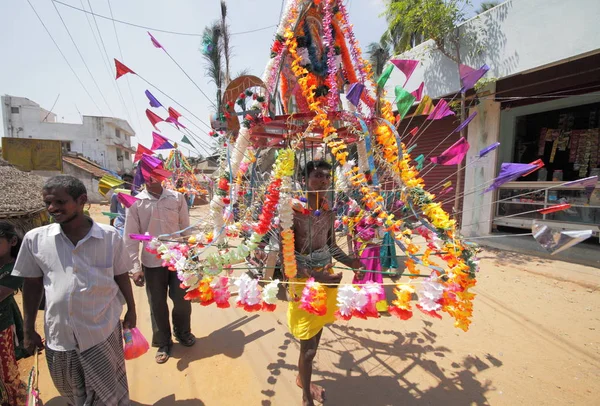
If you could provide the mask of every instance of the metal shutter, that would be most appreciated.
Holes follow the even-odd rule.
[[[412,118],[405,118],[400,124],[398,131],[401,136],[404,134],[403,141],[407,146],[414,137],[407,133],[414,127],[419,127],[419,132],[417,133],[416,148],[413,149],[410,154],[413,159],[421,154],[427,157],[422,174],[426,187],[425,189],[437,195],[439,194],[442,188],[440,187],[432,191],[431,188],[449,176],[451,177],[443,182],[452,181],[452,184],[456,191],[456,173],[458,166],[444,166],[438,165],[432,168],[431,166],[425,168],[430,161],[431,157],[438,155],[457,141],[460,137],[460,133],[449,135],[459,124],[459,119],[455,116],[450,116],[440,120],[425,120],[426,116],[420,116]],[[443,205],[444,209],[451,214],[454,203],[455,192],[453,191],[440,197],[437,201],[450,201]],[[460,190],[464,192],[464,169]],[[459,203],[462,207],[462,196]]]

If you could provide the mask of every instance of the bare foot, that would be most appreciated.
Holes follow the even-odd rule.
[[[313,383],[311,383],[310,391],[311,393],[312,398],[316,401],[320,403],[323,403],[325,399],[325,389],[320,386]],[[299,388],[303,388],[301,380],[299,375],[298,374],[296,381],[296,383]],[[305,400],[303,402],[304,405],[309,405],[313,404],[309,401]]]

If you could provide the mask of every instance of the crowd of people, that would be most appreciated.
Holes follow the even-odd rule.
[[[140,248],[139,241],[127,237],[131,234],[145,234],[180,237],[192,234],[188,204],[184,195],[163,187],[160,181],[151,178],[136,196],[136,202],[125,211],[116,200],[110,205],[119,215],[110,226],[98,223],[84,213],[88,194],[82,182],[71,176],[61,175],[49,179],[42,188],[41,197],[52,219],[52,224],[30,230],[21,241],[11,224],[0,222],[0,375],[2,379],[0,402],[1,406],[24,404],[25,389],[19,376],[17,360],[44,349],[50,375],[57,390],[72,405],[130,405],[123,346],[122,331],[136,326],[137,314],[131,281],[138,287],[145,286],[150,310],[152,327],[152,346],[156,348],[155,361],[161,365],[169,360],[174,338],[183,346],[190,347],[197,342],[191,327],[191,302],[185,299],[176,273],[169,270],[153,255]],[[335,225],[336,213],[321,192],[331,185],[331,167],[326,161],[311,161],[302,173],[306,197],[294,207],[295,246],[299,281],[311,278],[327,286],[327,315],[317,316],[300,309],[298,301],[303,285],[297,283],[289,293],[288,318],[290,332],[301,342],[296,383],[302,390],[304,405],[323,401],[324,390],[312,383],[312,367],[324,326],[335,320],[337,287],[343,274],[333,272],[333,258],[355,271],[354,283],[366,282],[363,265],[377,268],[378,264],[360,262],[362,253],[373,248],[367,235],[373,231],[369,225],[362,225],[362,234],[350,256],[336,245]],[[36,329],[36,319],[44,296],[44,339]],[[23,317],[13,297],[20,289],[23,296]],[[173,308],[170,318],[167,297],[172,300]]]

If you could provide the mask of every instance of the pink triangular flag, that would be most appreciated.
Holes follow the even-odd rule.
[[[436,120],[441,119],[447,116],[454,115],[456,114],[450,109],[450,108],[447,102],[443,99],[441,99],[427,118],[427,120]]]
[[[151,148],[152,150],[165,149],[169,149],[173,148],[173,147],[167,139],[159,134],[155,133],[157,132],[152,132],[153,139],[153,143]]]
[[[117,194],[117,199],[127,208],[129,208],[139,199],[133,196],[126,194],[120,192],[120,193]]]
[[[464,158],[468,151],[469,147],[467,140],[463,136],[459,140],[437,157],[430,158],[434,164],[449,166],[447,165],[456,165],[460,163]]]
[[[158,130],[155,125],[159,122],[166,121],[153,112],[148,109],[146,109],[146,113],[147,117],[155,129]]]
[[[420,86],[414,91],[410,93],[416,98],[416,101],[421,101],[423,93],[424,86],[424,82],[421,82]]]
[[[419,63],[419,61],[415,60],[405,60],[394,59],[390,60],[398,69],[402,71],[406,78],[404,85],[406,85],[406,84]]]
[[[159,48],[163,49],[162,45],[158,42],[150,32],[147,32],[150,37],[151,40],[153,45],[157,48]]]
[[[147,148],[140,144],[138,144],[137,150],[135,154],[134,161],[135,162],[136,162],[142,159],[144,154],[147,154],[151,156],[153,153],[153,151]]]

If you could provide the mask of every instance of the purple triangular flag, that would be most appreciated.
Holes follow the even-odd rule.
[[[494,150],[500,146],[501,145],[500,142],[495,142],[489,146],[482,149],[479,153],[479,158],[481,158],[488,154],[490,152]]]
[[[156,107],[154,108],[162,107],[162,104],[153,96],[149,90],[147,90],[146,89],[145,94],[149,100],[149,103],[151,107]]]
[[[450,108],[447,102],[443,99],[441,99],[427,118],[427,120],[436,120],[441,119],[447,116],[454,115],[456,114],[450,109]]]
[[[406,84],[419,63],[419,61],[415,60],[405,60],[393,59],[389,61],[394,64],[398,69],[402,71],[406,78],[404,85],[406,85]]]
[[[154,37],[150,32],[147,32],[150,37],[151,40],[153,45],[157,48],[165,49],[162,46]]]
[[[464,158],[469,149],[469,145],[467,141],[463,136],[459,140],[437,157],[431,158],[431,161],[436,164],[446,166],[459,164]]]
[[[151,149],[154,150],[166,149],[170,149],[174,148],[172,144],[164,137],[154,132],[152,133],[153,139],[153,143]]]
[[[363,84],[359,83],[355,83],[351,84],[348,92],[346,95],[347,100],[355,106],[358,107],[360,100],[361,97],[365,87]]]
[[[485,64],[479,69],[474,69],[466,65],[459,65],[460,78],[462,87],[461,92],[463,93],[472,88],[487,72],[490,68]]]
[[[420,86],[414,91],[410,93],[415,97],[416,101],[421,101],[423,95],[424,83],[425,82],[421,82]]]
[[[140,161],[145,165],[146,165],[153,169],[159,166],[163,162],[158,158],[154,157],[144,153]]]
[[[595,189],[596,185],[598,181],[598,176],[596,175],[594,176],[593,176],[577,180],[565,183],[563,186],[584,186],[584,189],[588,198],[589,198]]]
[[[455,129],[452,133],[457,133],[461,131],[463,129],[474,119],[477,114],[477,112],[473,112],[470,116]]]
[[[537,168],[539,168],[535,165],[530,164],[508,163],[502,163],[499,176],[495,179],[491,186],[486,189],[483,193],[485,193],[496,189],[503,184],[511,181],[516,179],[522,175],[532,171]]]
[[[138,165],[135,175],[133,184],[133,188],[135,191],[140,190],[141,186],[145,183],[145,180],[143,176],[142,169],[141,165]]]

